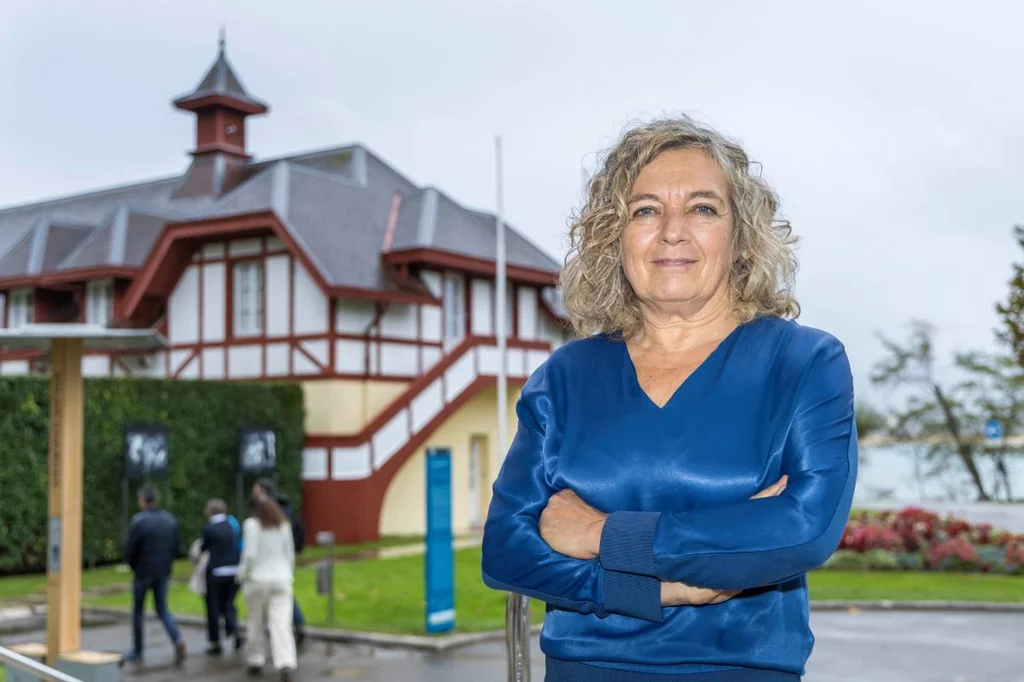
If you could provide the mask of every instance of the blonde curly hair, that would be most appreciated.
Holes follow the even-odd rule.
[[[622,267],[621,236],[629,218],[628,201],[633,186],[642,169],[664,151],[684,148],[701,149],[714,159],[729,180],[731,205],[734,218],[733,251],[735,258],[730,275],[731,297],[736,313],[744,322],[760,315],[796,318],[801,310],[792,292],[797,265],[793,247],[797,240],[788,222],[775,219],[779,204],[778,196],[760,176],[751,174],[749,156],[737,143],[685,116],[657,120],[628,129],[616,145],[606,153],[601,170],[589,181],[586,204],[571,220],[570,247],[558,284],[574,330],[581,336],[616,331],[629,339],[643,328],[639,303]]]

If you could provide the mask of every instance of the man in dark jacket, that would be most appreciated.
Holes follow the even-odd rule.
[[[235,638],[235,650],[241,649],[244,641],[237,627],[237,613],[235,607],[235,598],[239,588],[236,579],[240,557],[240,536],[228,518],[226,505],[223,500],[214,498],[208,501],[205,510],[207,522],[202,531],[201,550],[209,554],[205,577],[209,648],[206,652],[211,655],[221,655],[220,634],[220,618],[225,618],[225,636]]]
[[[173,562],[179,552],[179,537],[178,524],[174,516],[167,511],[158,508],[159,496],[155,487],[147,484],[138,489],[138,502],[142,511],[133,517],[125,544],[125,558],[134,573],[133,590],[133,651],[126,657],[126,661],[141,662],[143,655],[143,613],[146,595],[149,591],[153,592],[155,609],[175,647],[175,664],[181,668],[186,656],[186,649],[174,619],[167,607],[167,592]]]
[[[286,494],[277,491],[275,483],[267,478],[261,478],[253,485],[253,492],[255,496],[265,495],[275,500],[289,520],[292,528],[295,554],[297,558],[305,546],[305,529],[304,524],[291,506],[290,500]],[[296,599],[293,598],[293,624],[297,646],[301,648],[305,638],[304,623],[304,616]]]

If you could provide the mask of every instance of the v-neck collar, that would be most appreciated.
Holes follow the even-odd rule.
[[[725,352],[728,346],[732,345],[743,329],[755,322],[758,318],[740,324],[724,337],[712,351],[675,389],[663,405],[658,405],[650,396],[640,383],[638,373],[624,338],[620,339],[621,351],[624,357],[625,369],[631,388],[639,393],[642,399],[652,408],[660,412],[666,410],[676,399],[678,395],[698,377],[709,366],[718,359],[718,356]]]

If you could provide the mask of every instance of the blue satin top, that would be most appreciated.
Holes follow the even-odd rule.
[[[775,317],[760,317],[735,329],[660,408],[642,390],[624,341],[609,335],[580,339],[560,347],[527,381],[517,405],[519,428],[495,483],[483,539],[483,578],[490,587],[532,596],[549,604],[540,641],[548,660],[548,680],[732,680],[797,680],[814,644],[808,621],[807,571],[824,563],[839,544],[852,503],[858,462],[851,372],[843,345],[829,334]],[[598,560],[583,561],[555,553],[540,536],[537,521],[550,496],[567,487],[607,514]],[[679,581],[699,587],[744,591],[719,605],[661,607],[660,581]],[[751,501],[750,497],[785,475],[790,479],[783,495]]]

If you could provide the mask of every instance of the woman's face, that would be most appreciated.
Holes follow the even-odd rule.
[[[715,161],[699,149],[678,149],[661,153],[641,171],[632,189],[628,204],[629,218],[621,239],[624,272],[644,310],[666,314],[691,315],[700,311],[712,298],[728,295],[729,277],[733,258],[731,249],[733,226],[728,180]]]

